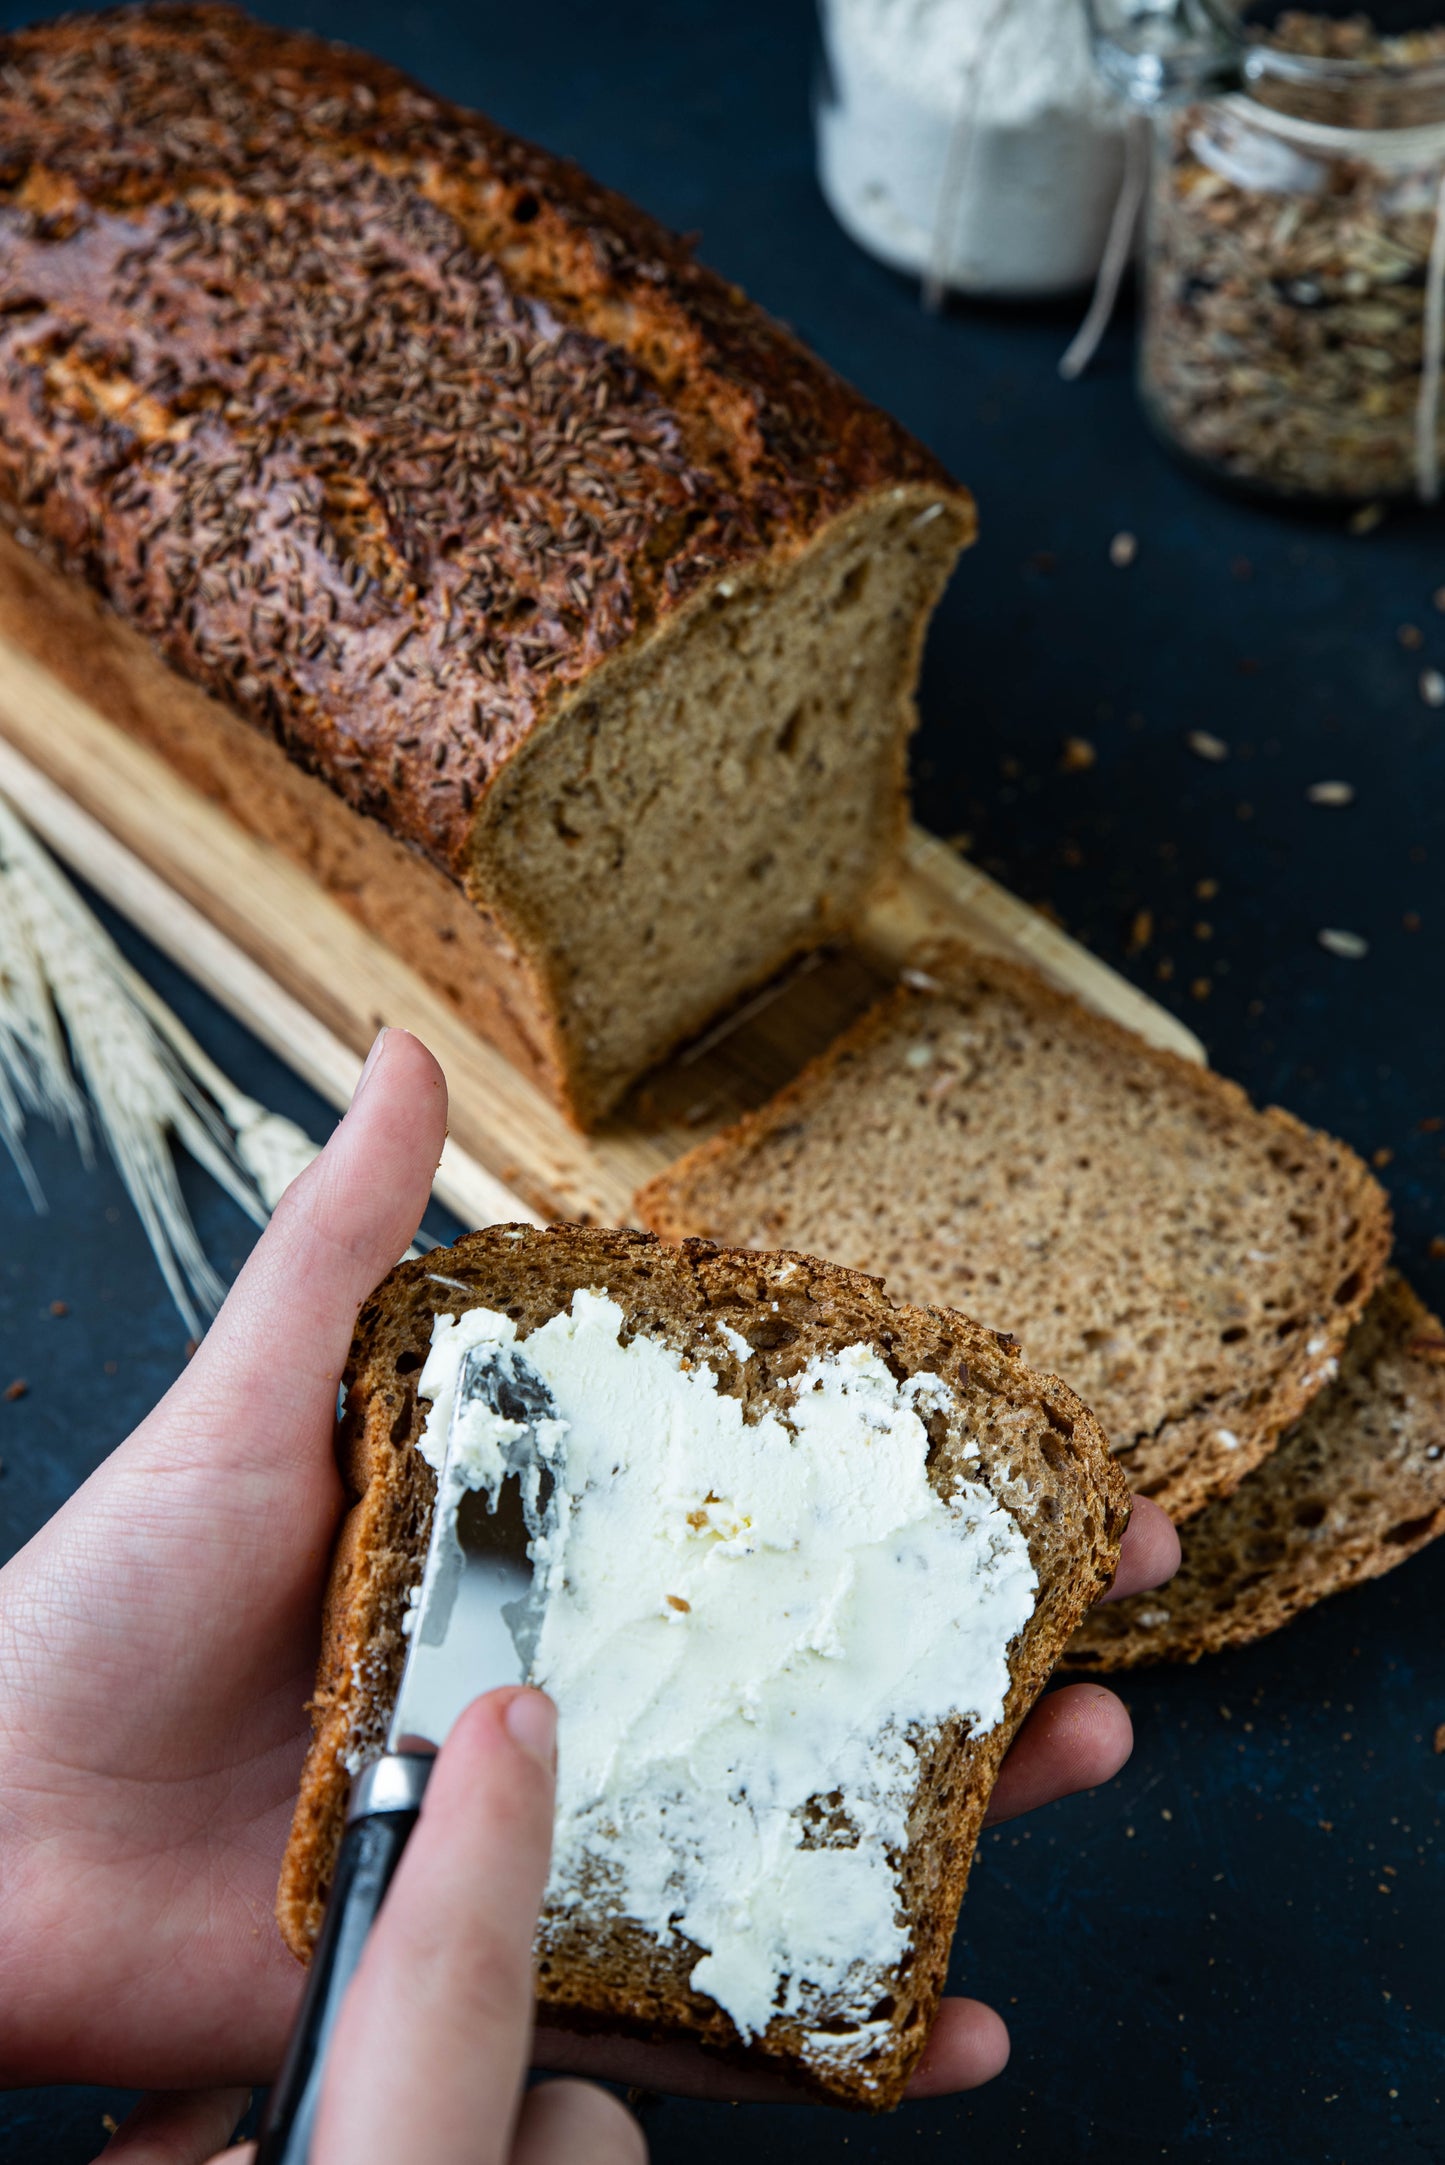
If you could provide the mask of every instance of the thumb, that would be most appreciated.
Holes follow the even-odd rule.
[[[507,2158],[531,2040],[534,1996],[533,1943],[549,1858],[553,1809],[555,1712],[549,1699],[535,1690],[497,1690],[469,1706],[455,1725],[431,1774],[418,1824],[398,1867],[339,2017],[312,2153],[317,2165],[378,2165],[401,2158],[414,2165],[499,2165]]]
[[[289,1187],[190,1365],[151,1419],[164,1432],[209,1431],[216,1419],[223,1419],[231,1465],[247,1456],[264,1461],[294,1449],[296,1436],[329,1432],[336,1390],[362,1301],[405,1251],[423,1215],[446,1133],[447,1092],[442,1070],[423,1045],[403,1029],[386,1029],[375,1041],[348,1111],[321,1154]]]

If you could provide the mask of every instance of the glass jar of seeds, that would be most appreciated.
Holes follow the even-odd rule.
[[[1445,27],[1383,33],[1367,20],[1288,12],[1264,27],[1224,17],[1203,0],[1211,63],[1194,80],[1215,93],[1179,100],[1189,69],[1168,96],[1154,96],[1142,259],[1141,393],[1150,419],[1171,445],[1221,478],[1273,496],[1359,503],[1438,493],[1442,436],[1441,325],[1445,267]]]

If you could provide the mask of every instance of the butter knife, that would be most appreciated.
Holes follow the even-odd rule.
[[[548,1388],[515,1345],[488,1343],[469,1348],[460,1365],[420,1591],[413,1609],[407,1654],[383,1752],[353,1782],[327,1908],[283,2066],[270,2095],[255,2165],[307,2165],[335,2023],[371,1929],[419,1812],[433,1758],[466,1705],[490,1688],[522,1682],[530,1657],[530,1566],[521,1492],[509,1475],[528,1473],[535,1514],[539,1465],[538,1424],[556,1413]],[[469,1417],[480,1405],[516,1426],[503,1445],[503,1475],[492,1489],[469,1486],[464,1465]]]

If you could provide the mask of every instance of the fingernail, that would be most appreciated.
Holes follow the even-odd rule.
[[[369,1080],[377,1065],[390,1029],[384,1025],[378,1032],[370,1048],[353,1091],[351,1102],[353,1108],[360,1100]]]
[[[515,1744],[551,1771],[554,1765],[557,1719],[555,1705],[546,1695],[538,1691],[527,1689],[517,1693],[508,1704],[504,1716],[504,1722]]]

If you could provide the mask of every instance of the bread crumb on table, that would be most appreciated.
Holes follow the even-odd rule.
[[[1128,940],[1128,952],[1135,955],[1147,947],[1153,938],[1154,922],[1152,913],[1147,907],[1137,910],[1132,920]]]

